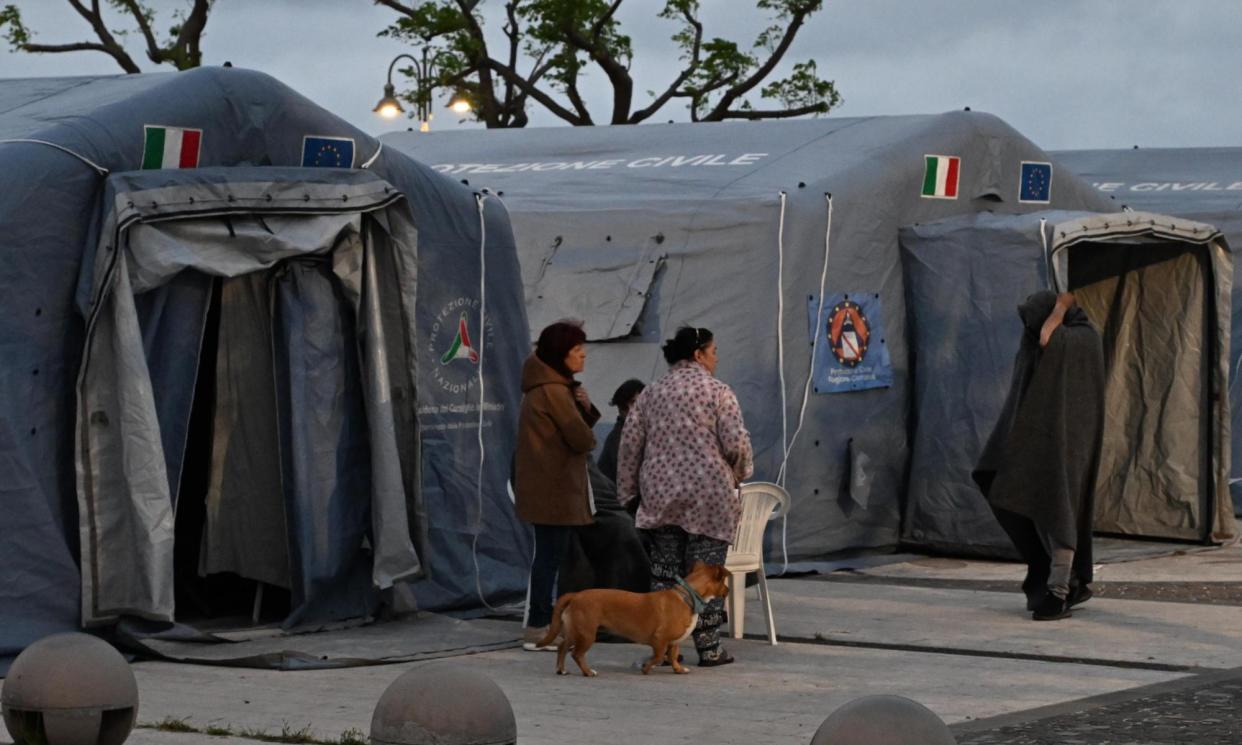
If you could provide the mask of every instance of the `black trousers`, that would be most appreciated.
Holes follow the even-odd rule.
[[[527,608],[525,626],[537,628],[549,625],[552,616],[558,572],[568,551],[571,532],[575,529],[571,526],[534,524],[535,544],[528,589]]]

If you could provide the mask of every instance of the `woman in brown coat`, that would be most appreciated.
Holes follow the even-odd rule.
[[[542,330],[533,354],[525,361],[522,377],[523,396],[519,418],[514,481],[517,516],[535,527],[535,548],[529,583],[523,647],[530,651],[541,649],[536,642],[543,637],[550,623],[558,570],[566,556],[572,526],[591,524],[594,510],[588,477],[587,460],[596,443],[591,427],[601,416],[574,375],[585,368],[585,331],[577,324],[559,321]]]

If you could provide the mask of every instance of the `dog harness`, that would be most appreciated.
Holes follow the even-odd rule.
[[[676,581],[680,587],[686,594],[685,600],[689,604],[693,614],[697,616],[702,614],[707,604],[703,597],[681,577],[677,577]]]

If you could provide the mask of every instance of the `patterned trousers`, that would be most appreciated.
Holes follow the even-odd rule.
[[[691,534],[674,525],[639,531],[649,558],[651,569],[651,590],[662,590],[676,585],[676,578],[686,576],[697,560],[709,565],[724,565],[729,543],[703,535]],[[720,642],[719,627],[725,619],[725,604],[721,597],[708,603],[691,635],[700,660],[716,660],[723,652]]]

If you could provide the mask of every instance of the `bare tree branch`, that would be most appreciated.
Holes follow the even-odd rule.
[[[201,65],[201,40],[213,0],[194,0],[191,10],[180,25],[177,37],[162,46],[152,26],[152,21],[140,0],[117,0],[113,4],[118,11],[132,18],[143,38],[148,59],[157,64],[171,62],[180,70]],[[109,28],[103,15],[100,0],[91,0],[89,6],[82,0],[66,0],[70,7],[88,23],[99,41],[62,44],[39,44],[26,42],[14,42],[17,49],[33,53],[51,53],[85,51],[98,51],[110,55],[126,73],[141,73],[140,68]]]
[[[77,0],[69,0],[70,4],[82,17],[88,21],[104,49],[97,51],[103,51],[113,58],[122,68],[126,73],[135,74],[141,71],[137,64],[110,32],[104,22],[98,0],[92,0],[89,10]],[[57,45],[27,45],[23,48],[33,52],[42,51],[34,46],[45,47]],[[67,51],[78,51],[72,48]]]
[[[146,42],[149,58],[157,64],[162,62],[160,46],[152,30],[144,12],[135,0],[122,0],[124,6],[134,18]]]
[[[405,16],[412,16],[414,12],[414,8],[406,6],[396,0],[373,0],[378,4],[389,8]]]
[[[468,31],[476,47],[475,53],[469,60],[469,67],[478,71],[479,79],[480,102],[482,107],[482,117],[489,127],[498,125],[500,114],[498,110],[493,79],[485,62],[490,60],[484,32],[473,14],[473,10],[478,4],[479,0],[456,0],[458,7],[466,20]]]
[[[578,89],[577,83],[578,77],[576,74],[568,79],[565,90],[567,96],[577,112],[581,121],[581,125],[588,126],[594,124]]]
[[[176,43],[177,48],[184,48],[186,52],[186,62],[190,63],[188,67],[198,67],[201,63],[201,41],[208,18],[209,11],[213,0],[194,0],[194,5],[190,13],[182,24]],[[179,65],[179,69],[187,69]]]
[[[79,0],[67,0],[79,15],[89,22],[92,20],[92,11],[88,9],[79,2]],[[94,12],[98,13],[99,9],[97,0],[94,0],[92,4]]]
[[[776,67],[793,42],[794,38],[808,16],[816,7],[809,3],[793,12],[781,40],[766,61],[758,67],[753,74],[724,93],[711,112],[702,121],[718,121],[728,111],[735,101],[764,80]]]
[[[508,66],[512,69],[517,70],[519,49],[521,36],[519,32],[520,25],[516,15],[520,0],[511,0],[505,4],[508,21],[504,31],[509,40]],[[513,85],[506,82],[505,88],[504,107],[508,114],[515,102],[515,89]]]
[[[613,97],[612,124],[625,124],[632,104],[633,82],[628,70],[615,59],[605,46],[597,43],[593,43],[569,24],[565,24],[561,30],[567,42],[571,47],[587,53],[605,73],[613,87]]]
[[[594,43],[598,45],[603,31],[624,0],[615,0],[609,8],[600,18],[593,27],[591,31],[591,37]]]
[[[489,58],[487,62],[489,67],[508,81],[512,82],[517,88],[530,97],[537,101],[555,115],[572,124],[578,125],[582,123],[575,113],[562,106],[544,92],[528,82],[515,72],[496,61]]]
[[[53,53],[79,51],[97,51],[111,54],[112,50],[100,43],[90,42],[79,42],[77,43],[57,44],[53,45],[45,44],[26,44],[22,46],[22,50],[33,53]]]
[[[687,10],[683,9],[682,13],[686,20],[694,29],[694,37],[690,59],[685,68],[669,86],[646,107],[635,112],[629,117],[629,123],[635,124],[643,121],[650,117],[676,95],[680,88],[692,75],[698,68],[701,61],[701,46],[703,30],[702,23]]]

